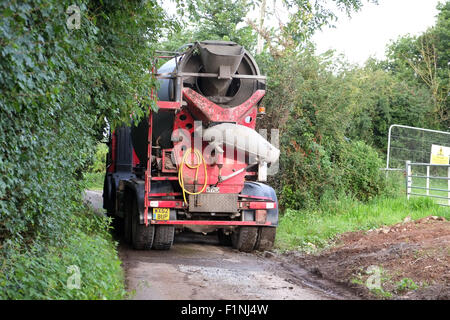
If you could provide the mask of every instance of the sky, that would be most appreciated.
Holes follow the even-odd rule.
[[[407,34],[418,35],[435,24],[437,12],[436,7],[440,0],[378,0],[378,5],[363,0],[363,6],[361,10],[353,13],[351,18],[346,17],[346,13],[338,14],[338,20],[335,24],[336,28],[325,28],[315,34],[312,40],[316,43],[319,54],[331,49],[344,54],[349,62],[362,65],[370,56],[380,59],[385,58],[385,50],[390,41]],[[175,14],[176,6],[173,0],[160,0],[167,12]],[[259,9],[257,8],[248,13],[247,17],[256,20],[259,16]],[[277,6],[278,17],[282,20],[287,17],[287,11]],[[279,23],[275,20],[271,21],[266,18],[266,25],[275,25]],[[268,10],[272,10],[273,0],[267,0]],[[275,4],[282,1],[275,0]]]
[[[313,40],[317,46],[317,52],[321,53],[329,49],[333,49],[340,53],[344,54],[349,62],[354,63],[362,64],[371,56],[381,59],[384,58],[385,49],[390,40],[394,40],[405,34],[418,35],[435,24],[437,12],[436,7],[438,0],[379,0],[377,5],[369,3],[365,3],[361,11],[354,13],[350,19],[344,14],[339,16],[335,29],[326,28],[321,32],[315,34]]]

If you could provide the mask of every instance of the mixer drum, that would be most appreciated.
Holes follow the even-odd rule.
[[[221,68],[226,70],[232,75],[236,74],[245,75],[259,75],[260,71],[252,56],[242,47],[233,42],[217,41],[205,41],[196,44],[185,56],[181,61],[180,68],[182,72],[205,73],[220,73]],[[184,78],[183,85],[196,91],[207,98],[211,101],[225,108],[237,106],[244,102],[257,90],[265,87],[263,82],[253,79],[222,79],[192,76]]]
[[[181,56],[170,60],[158,69],[158,73],[168,73],[176,71],[176,62],[178,62],[178,71],[188,73],[214,73],[224,75],[224,78],[199,77],[195,76],[183,77],[183,87],[187,87],[192,89],[223,108],[228,108],[237,106],[248,100],[257,89],[265,89],[265,84],[262,80],[230,78],[226,76],[235,74],[246,75],[260,75],[260,71],[253,57],[241,46],[233,42],[223,41],[202,41],[192,45],[188,45],[189,49]],[[172,148],[170,138],[173,128],[174,116],[173,112],[154,112],[153,117],[153,146],[158,145],[162,148]],[[144,119],[136,126],[132,126],[131,134],[135,151],[141,163],[145,164],[147,159],[147,148],[148,120]],[[173,79],[159,79],[158,99],[164,101],[177,101],[180,89],[175,78]]]

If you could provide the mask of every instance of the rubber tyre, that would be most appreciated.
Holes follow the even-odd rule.
[[[153,245],[153,249],[160,250],[169,250],[173,244],[175,231],[175,227],[172,225],[157,225],[155,231],[155,235]]]
[[[123,236],[125,243],[131,244],[132,240],[132,227],[133,203],[134,199],[131,194],[127,193],[124,199],[124,208],[123,229]]]
[[[145,224],[140,224],[139,213],[135,197],[132,201],[132,207],[131,214],[132,212],[131,218],[132,216],[131,223],[131,240],[133,248],[137,250],[150,250],[153,244],[155,233],[155,229],[154,225],[149,224],[147,227]]]
[[[110,183],[111,185],[110,177],[106,174],[104,178],[103,195],[102,194],[103,200],[103,208],[107,210],[107,214],[109,217],[111,213],[110,212],[112,211],[110,202],[111,194],[111,188]]]
[[[258,234],[258,227],[241,227],[234,231],[232,235],[232,242],[233,248],[243,252],[249,252],[253,251],[255,246]]]
[[[259,227],[258,229],[258,236],[255,247],[255,250],[262,251],[266,251],[272,249],[273,246],[275,241],[276,233],[276,227]]]
[[[120,238],[122,236],[124,229],[124,223],[123,219],[116,216],[110,216],[112,220],[111,225],[112,229],[112,233],[116,238]]]
[[[131,210],[125,212],[125,216],[123,220],[123,231],[124,239],[125,243],[129,243],[128,244],[132,242],[132,214]]]
[[[227,246],[232,246],[232,239],[231,234],[226,235],[223,230],[224,229],[219,229],[218,232],[218,238],[220,245]]]

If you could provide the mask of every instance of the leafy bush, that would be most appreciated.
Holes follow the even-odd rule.
[[[282,172],[283,186],[281,194],[282,204],[287,208],[297,209],[306,208],[316,208],[324,202],[332,202],[343,197],[348,197],[362,201],[366,201],[384,193],[387,185],[384,172],[379,169],[383,167],[383,163],[378,154],[373,148],[361,141],[349,142],[337,142],[332,145],[319,145],[310,140],[310,144],[303,143],[300,147],[304,152],[288,152],[281,158],[281,163],[286,172]]]
[[[105,173],[105,159],[108,152],[108,146],[104,143],[99,143],[96,145],[95,152],[91,158],[90,164],[87,169],[83,173],[83,183],[84,189],[93,190],[101,190],[103,189]]]
[[[361,141],[356,141],[345,144],[339,155],[339,166],[342,171],[342,176],[341,180],[345,189],[347,190],[359,200],[366,201],[380,194],[385,190],[386,184],[384,173],[379,169],[383,167],[383,163],[375,150],[363,142]]]
[[[102,143],[98,143],[96,147],[92,165],[89,167],[88,172],[95,173],[104,173],[105,171],[105,159],[108,152],[108,148],[106,144]]]

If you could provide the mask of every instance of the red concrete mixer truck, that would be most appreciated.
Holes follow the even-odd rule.
[[[259,105],[265,93],[265,77],[261,75],[255,60],[243,47],[233,42],[219,41],[203,41],[183,46],[178,51],[161,57],[169,60],[153,73],[160,83],[156,96],[158,111],[150,111],[149,116],[138,123],[116,128],[110,135],[103,194],[103,205],[108,215],[113,217],[114,225],[123,231],[124,239],[136,249],[149,249],[166,250],[171,248],[176,234],[186,230],[204,233],[217,233],[221,244],[228,244],[241,251],[266,250],[273,246],[278,222],[278,203],[274,189],[265,184],[268,168],[278,161],[279,150],[255,130],[257,118],[265,112]]]

